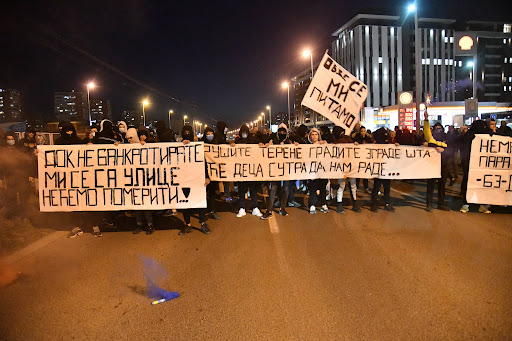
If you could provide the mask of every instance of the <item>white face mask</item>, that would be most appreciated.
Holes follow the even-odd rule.
[[[209,135],[206,135],[206,137],[207,141],[211,142],[213,140],[214,136],[213,134]]]
[[[248,134],[246,133],[242,133],[241,136],[244,140],[245,139],[248,137]]]
[[[11,146],[15,145],[15,140],[7,140],[7,144]]]
[[[124,127],[120,127],[119,130],[120,133],[125,133],[125,128]]]
[[[224,130],[224,134],[227,134],[228,133],[228,129],[227,126]]]
[[[95,137],[95,132],[91,132],[92,137]]]

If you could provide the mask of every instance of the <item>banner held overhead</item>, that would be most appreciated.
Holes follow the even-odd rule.
[[[367,86],[337,63],[326,53],[325,54],[307,90],[301,105],[308,107],[324,116],[335,124],[344,128],[347,132],[351,132],[356,124],[359,120],[359,111],[367,97],[368,91]]]

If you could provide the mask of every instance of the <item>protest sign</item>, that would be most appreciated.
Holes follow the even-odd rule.
[[[271,145],[267,147],[260,147],[256,145],[239,144],[233,147],[229,145],[213,145],[205,144],[205,158],[210,179],[216,181],[264,181],[299,180],[323,178],[330,179],[337,179],[346,177],[363,178],[410,179],[440,178],[440,155],[434,148],[406,146],[396,146],[392,144],[331,144]]]
[[[324,116],[335,124],[344,128],[347,132],[351,132],[356,124],[359,120],[359,111],[367,97],[368,91],[367,86],[337,63],[326,53],[325,53],[308,88],[301,104],[308,107]]]
[[[104,145],[68,145],[70,146],[46,145],[38,146],[38,161],[40,210],[44,212],[67,211],[149,210],[189,208],[206,207],[204,151],[203,143],[192,143],[185,145],[181,143],[156,143],[142,145],[138,144]]]
[[[475,137],[472,143],[466,199],[470,203],[500,205],[512,205],[512,170],[511,166],[512,144],[512,138],[504,136],[480,134]]]

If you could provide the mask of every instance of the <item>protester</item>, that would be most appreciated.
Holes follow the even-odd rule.
[[[373,188],[371,194],[371,211],[376,212],[378,209],[378,195],[382,186],[384,189],[384,209],[393,213],[394,209],[390,202],[390,190],[391,180],[389,179],[375,178]],[[373,135],[376,144],[389,144],[388,135],[386,129],[381,127],[375,131]]]
[[[119,121],[117,126],[117,130],[119,138],[121,143],[127,143],[126,139],[125,138],[128,128],[127,124],[123,121]]]
[[[163,121],[157,121],[155,125],[157,136],[157,141],[160,142],[176,142],[171,129],[168,129],[165,122]]]
[[[252,214],[261,218],[262,214],[258,207],[258,195],[259,183],[255,181],[246,181],[238,183],[239,203],[239,210],[236,217],[242,217],[246,215],[246,210],[247,208],[252,209]],[[241,127],[239,131],[240,136],[236,139],[232,145],[233,146],[236,144],[258,144],[261,142],[254,137],[252,138],[249,136],[250,132],[248,126],[244,124]],[[249,188],[251,201],[250,202],[250,206],[246,207],[246,195]]]
[[[54,142],[55,145],[66,145],[83,144],[83,140],[81,139],[77,136],[75,128],[73,124],[69,122],[64,122],[61,127],[60,130],[60,135]]]
[[[365,126],[360,126],[359,128],[359,132],[355,133],[353,139],[356,144],[362,144],[373,143],[373,139],[372,138],[367,132]],[[372,193],[369,187],[369,183],[368,179],[363,179],[364,192],[368,193]],[[359,189],[359,187],[360,179],[356,179],[356,184]]]
[[[205,234],[210,234],[211,232],[206,222],[206,209],[202,208],[198,208],[194,209],[186,209],[182,210],[183,215],[184,219],[184,224],[180,231],[177,235],[183,235],[192,231],[191,222],[191,216],[196,213],[198,214],[199,218],[199,222],[201,226],[200,230]],[[189,125],[184,125],[182,129],[181,135],[183,139],[181,143],[188,144],[194,140],[194,133],[192,127]],[[205,168],[205,188],[210,182],[208,175],[208,173]]]
[[[213,218],[218,220],[222,218],[217,214],[216,209],[216,194],[219,189],[219,183],[215,181],[211,181],[207,186],[207,214]],[[205,143],[211,144],[215,144],[215,140],[214,131],[212,127],[206,127],[203,133],[201,140]]]
[[[114,129],[112,122],[108,120],[103,120],[100,124],[100,131],[96,134],[93,140],[93,144],[120,144],[123,140],[119,133],[117,133]]]
[[[343,193],[347,181],[350,185],[350,191],[352,202],[352,208],[354,212],[362,212],[357,202],[357,187],[355,178],[341,178],[337,179],[338,187],[336,195],[336,199],[337,205],[336,211],[339,213],[344,213],[343,200]],[[345,131],[342,127],[336,126],[333,129],[333,143],[338,144],[352,144],[353,142],[350,136],[345,135]]]
[[[266,211],[260,219],[268,219],[272,216],[274,201],[279,188],[280,190],[280,209],[279,214],[283,216],[287,216],[288,214],[285,208],[288,201],[289,187],[289,181],[271,181],[269,185],[270,189],[269,198],[268,196]],[[287,126],[282,122],[278,127],[277,134],[275,134],[269,142],[272,145],[287,145],[292,144],[292,142],[288,135],[288,130]]]
[[[441,153],[441,177],[437,179],[432,178],[427,180],[426,207],[427,212],[431,212],[433,208],[433,196],[434,188],[437,182],[438,205],[437,208],[446,211],[450,211],[449,207],[445,205],[445,187],[448,174],[448,167],[449,159],[448,155],[444,154],[444,151],[447,146],[447,139],[442,126],[438,121],[434,126],[432,132],[431,132],[429,123],[427,110],[425,110],[424,117],[425,117],[424,124],[424,136],[426,141],[425,144],[431,147],[435,147],[437,152]]]
[[[35,149],[37,145],[36,138],[36,133],[35,129],[32,128],[28,128],[25,133],[25,136],[19,141],[19,145],[25,149],[26,151],[30,151],[31,152]]]
[[[511,128],[507,126],[507,122],[504,120],[502,120],[500,126],[500,128],[498,128],[498,134],[504,136],[508,136],[512,137],[512,128]]]
[[[309,210],[310,214],[316,214],[316,207],[318,204],[321,208],[320,211],[324,213],[328,213],[328,208],[326,198],[326,188],[328,181],[327,179],[316,179],[308,181],[309,193]],[[308,140],[308,144],[325,144],[326,142],[321,139],[320,131],[316,128],[312,128],[309,133]]]
[[[306,188],[307,181],[289,181],[289,185],[288,206],[291,207],[299,207],[303,206],[296,200],[295,193],[296,188]],[[308,143],[308,131],[307,127],[303,124],[302,124],[297,127],[296,132],[290,139],[295,144],[304,144]]]
[[[446,135],[447,149],[446,147],[444,153],[446,159],[447,165],[447,177],[449,180],[448,186],[452,186],[455,182],[458,177],[457,173],[457,167],[456,162],[458,146],[457,145],[457,134],[455,130],[454,126],[449,126],[448,131]]]

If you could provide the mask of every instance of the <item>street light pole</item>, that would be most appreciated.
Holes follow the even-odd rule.
[[[185,115],[183,117],[183,126],[187,125],[186,124],[186,120],[188,117],[189,116]]]
[[[146,122],[145,107],[148,103],[148,101],[146,98],[145,101],[144,99],[142,103],[143,115],[143,125],[146,126]]]
[[[262,128],[265,129],[266,125],[265,117],[265,113],[263,112],[262,111],[261,116],[263,116]]]
[[[172,108],[170,111],[169,109],[169,129],[171,129],[171,115],[173,112]]]
[[[89,126],[91,126],[92,122],[91,114],[90,101],[90,89],[95,87],[94,83],[90,82],[87,85],[87,96],[88,110]]]
[[[283,88],[285,87],[287,88],[288,96],[288,103],[287,101],[288,107],[288,127],[290,130],[290,121],[291,123],[290,114],[290,87],[288,82],[284,82],[283,84]]]
[[[266,108],[269,112],[269,127],[270,133],[272,132],[271,123],[272,123],[271,118],[272,117],[271,114],[271,106],[267,105]]]
[[[417,15],[418,10],[416,6],[413,4],[409,6],[409,12],[414,11],[415,15],[415,58],[416,90],[416,98],[415,102],[416,106],[416,131],[420,131],[420,114],[421,92],[421,70],[420,47],[420,34],[418,26],[418,13]]]

